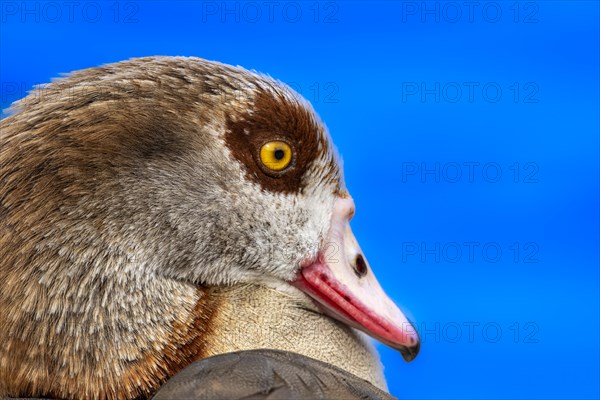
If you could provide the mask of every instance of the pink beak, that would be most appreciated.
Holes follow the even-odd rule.
[[[406,362],[411,361],[418,355],[420,343],[417,331],[400,310],[382,289],[367,262],[349,226],[349,222],[354,213],[354,203],[352,199],[337,198],[334,205],[330,229],[326,240],[316,261],[301,268],[294,285],[312,297],[326,314],[366,333],[385,344],[400,351]]]

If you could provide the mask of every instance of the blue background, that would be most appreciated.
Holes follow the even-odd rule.
[[[599,9],[596,1],[480,2],[471,12],[465,2],[277,2],[271,12],[264,2],[237,3],[205,2],[80,2],[71,10],[62,2],[3,2],[0,44],[1,108],[24,95],[35,84],[46,82],[64,72],[144,55],[193,55],[262,71],[292,85],[311,101],[328,126],[345,162],[346,181],[358,207],[352,227],[386,291],[406,310],[421,331],[422,352],[412,364],[405,364],[397,352],[379,345],[391,392],[406,399],[586,399],[599,398]]]

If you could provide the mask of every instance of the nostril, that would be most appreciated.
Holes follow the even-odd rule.
[[[359,278],[363,277],[367,274],[368,270],[366,263],[362,255],[358,254],[355,259],[354,265],[354,269],[356,273]]]

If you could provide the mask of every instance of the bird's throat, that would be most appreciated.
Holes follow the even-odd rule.
[[[214,355],[241,350],[260,349],[267,348],[294,352],[335,365],[368,381],[383,390],[387,388],[378,356],[368,338],[361,333],[315,310],[307,296],[302,293],[287,292],[260,285],[240,285],[227,288],[215,288],[211,290],[218,306],[211,323],[211,334],[207,336],[206,355]]]

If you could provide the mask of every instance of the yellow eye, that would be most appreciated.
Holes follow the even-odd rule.
[[[260,158],[265,167],[274,171],[280,171],[286,168],[290,163],[292,159],[292,149],[288,144],[282,141],[272,141],[263,145],[260,150]]]

